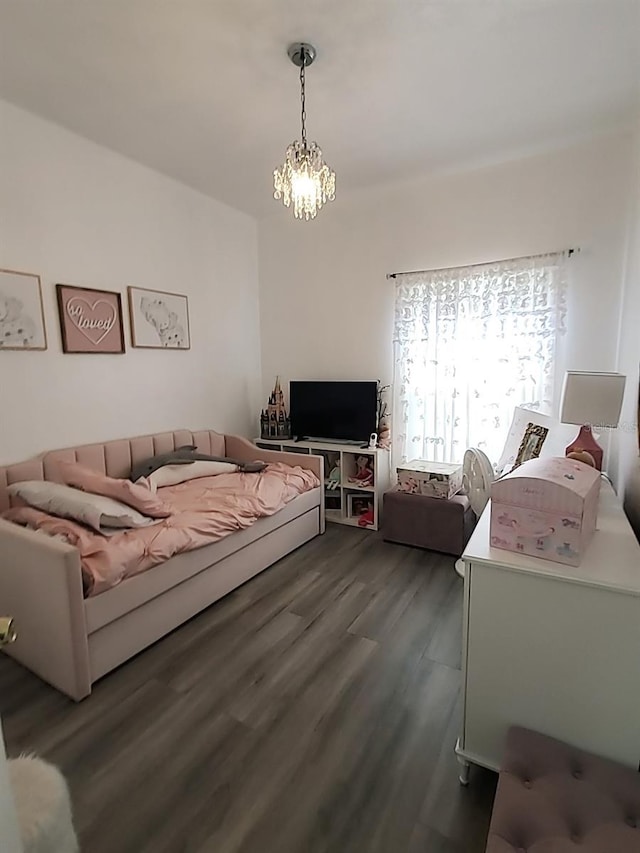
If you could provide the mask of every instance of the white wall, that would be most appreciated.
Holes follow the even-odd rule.
[[[620,493],[626,497],[625,508],[640,538],[640,467],[638,443],[639,368],[640,362],[640,125],[636,134],[634,171],[630,173],[630,183],[633,193],[630,206],[629,226],[624,281],[624,289],[620,317],[620,336],[617,369],[628,376],[620,424],[613,437],[613,459]]]
[[[296,221],[286,210],[259,223],[263,390],[270,388],[277,373],[283,378],[376,378],[389,382],[392,372],[393,283],[384,277],[389,272],[461,265],[572,247],[582,248],[572,265],[569,305],[569,330],[566,340],[566,366],[581,369],[613,369],[615,365],[629,166],[632,154],[632,134],[617,134],[567,149],[476,171],[372,189],[348,196],[340,192],[338,171],[337,199],[309,223]]]
[[[250,217],[9,104],[0,101],[0,267],[38,273],[42,278],[49,348],[46,352],[0,352],[0,462],[16,461],[48,448],[182,427],[253,433],[259,401],[260,369],[256,223]],[[62,353],[54,286],[58,282],[118,291],[122,293],[127,351],[125,355],[78,355]],[[189,298],[192,349],[188,352],[131,349],[126,302],[126,285],[185,293]]]

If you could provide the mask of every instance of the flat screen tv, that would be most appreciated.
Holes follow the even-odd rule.
[[[292,435],[298,439],[313,438],[341,441],[368,441],[370,434],[376,429],[377,413],[377,381],[290,381],[290,414]]]

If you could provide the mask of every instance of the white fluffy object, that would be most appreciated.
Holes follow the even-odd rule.
[[[30,756],[23,756],[8,761],[9,777],[14,799],[23,846],[25,853],[76,853],[79,849],[77,839],[73,828],[70,795],[64,778],[56,767],[38,758]]]

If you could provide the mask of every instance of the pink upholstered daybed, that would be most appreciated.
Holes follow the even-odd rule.
[[[10,508],[7,486],[19,481],[49,479],[59,460],[77,462],[112,477],[127,477],[132,465],[153,455],[167,453],[185,445],[195,445],[201,453],[247,461],[279,462],[313,471],[321,485],[299,494],[273,515],[259,518],[251,526],[233,532],[218,541],[175,556],[92,597],[84,598],[80,553],[68,543],[0,518],[0,611],[14,616],[19,637],[8,653],[53,686],[77,701],[89,695],[95,681],[300,545],[324,531],[323,458],[261,450],[243,438],[206,431],[177,431],[47,452],[32,460],[0,468],[0,512]]]

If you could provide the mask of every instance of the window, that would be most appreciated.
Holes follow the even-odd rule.
[[[477,266],[397,275],[394,336],[393,436],[395,464],[417,458],[439,461],[461,461],[465,450],[471,446],[481,447],[495,464],[504,444],[515,406],[524,404],[547,414],[553,407],[554,365],[559,334],[563,333],[566,310],[566,252]]]

